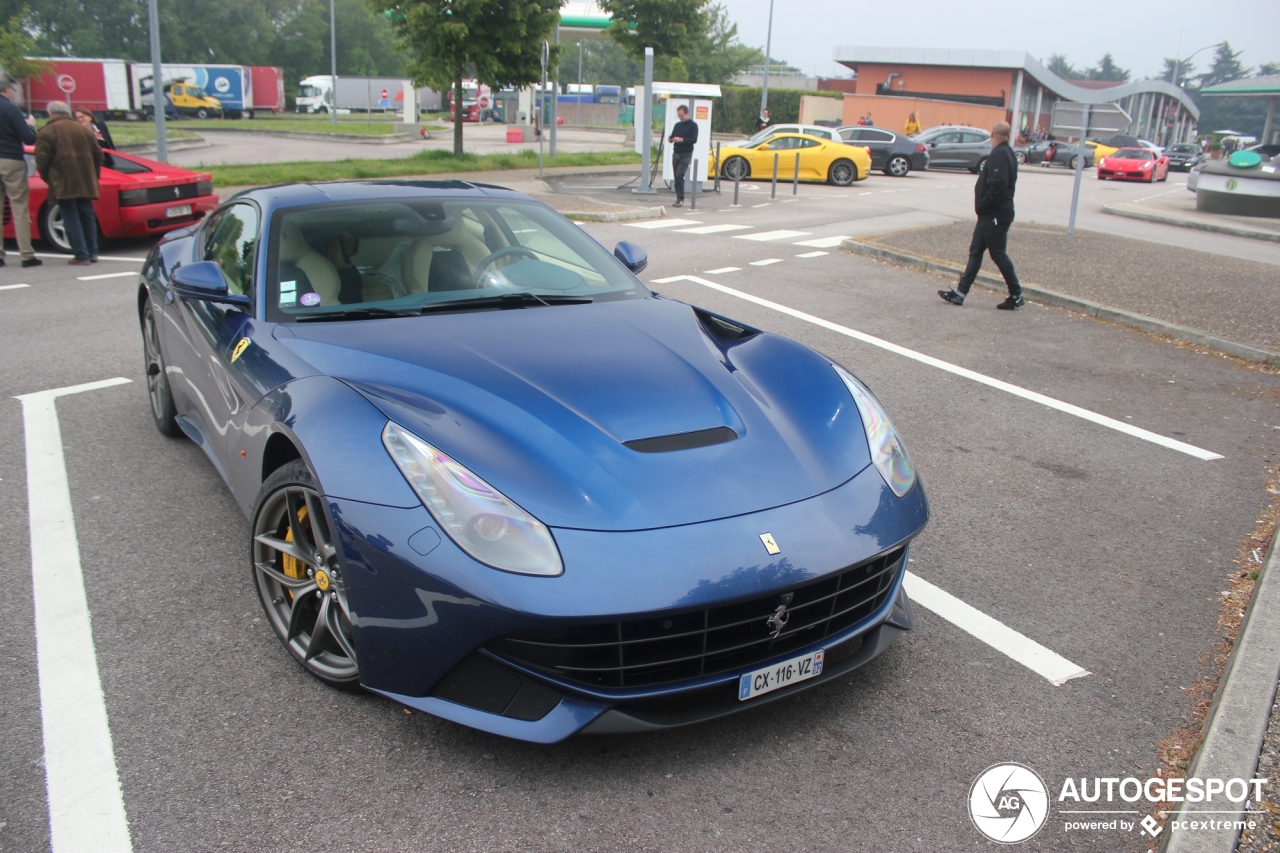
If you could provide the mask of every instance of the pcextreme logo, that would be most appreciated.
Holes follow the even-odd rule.
[[[1208,807],[1183,814],[1169,824],[1183,831],[1204,831],[1224,828],[1255,829],[1269,779],[1178,778],[1157,776],[1144,779],[1133,777],[1067,777],[1058,788],[1056,811],[1064,833],[1134,832],[1153,840],[1166,829],[1159,818],[1169,815],[1167,811],[1146,811],[1164,803],[1174,803],[1175,810],[1181,803],[1204,804]],[[1034,837],[1048,823],[1052,805],[1047,784],[1036,771],[1019,763],[1003,762],[985,769],[974,781],[969,789],[968,806],[972,824],[985,837],[1000,844],[1016,844]]]

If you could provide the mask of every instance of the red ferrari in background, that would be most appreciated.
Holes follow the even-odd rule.
[[[1168,157],[1146,148],[1122,148],[1103,158],[1097,164],[1097,175],[1100,180],[1113,179],[1151,182],[1167,180],[1169,165]]]
[[[100,198],[93,204],[101,236],[108,238],[138,237],[166,232],[198,221],[218,205],[218,196],[214,195],[211,174],[193,172],[130,154],[106,149],[106,158],[100,180]],[[40,238],[60,252],[71,252],[59,207],[49,202],[47,185],[34,170],[33,147],[26,149],[30,191],[29,205],[33,238]],[[15,238],[10,208],[6,199],[3,212],[3,234],[5,238]]]

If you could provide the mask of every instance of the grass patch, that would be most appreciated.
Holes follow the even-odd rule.
[[[465,154],[459,157],[447,150],[421,151],[410,157],[384,160],[358,159],[324,162],[298,162],[200,167],[213,174],[214,185],[218,187],[300,182],[314,182],[353,179],[369,179],[497,170],[537,168],[538,152],[529,150],[504,154],[481,155]],[[612,152],[561,153],[555,158],[546,157],[544,164],[549,167],[619,165],[639,163],[639,155],[632,150]]]
[[[119,145],[154,142],[156,137],[154,124],[141,122],[114,122],[109,125],[113,141]],[[166,140],[171,141],[196,138],[197,134],[186,131],[170,129],[171,123],[166,128]]]
[[[181,120],[168,123],[175,127],[190,130],[226,130],[242,132],[291,131],[377,136],[389,135],[396,132],[393,122],[382,120],[378,117],[369,124],[363,119],[356,121],[342,119],[335,125],[326,120],[320,121],[297,116],[267,118],[263,116],[250,120]]]

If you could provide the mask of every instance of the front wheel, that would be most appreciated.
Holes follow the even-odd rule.
[[[910,162],[905,156],[897,155],[890,159],[884,174],[895,177],[905,177],[910,171]]]
[[[276,470],[264,482],[255,505],[251,544],[252,569],[256,588],[268,620],[285,647],[310,674],[331,685],[351,689],[359,684],[359,673],[343,573],[337,557],[335,541],[315,478],[304,461],[298,458]]]
[[[828,182],[834,185],[844,187],[852,185],[857,179],[857,170],[855,165],[851,161],[845,160],[838,160],[829,167]]]
[[[1017,151],[1015,153],[1015,158],[1018,164],[1021,165],[1025,164],[1027,159],[1025,152]]]
[[[982,157],[978,162],[975,168],[971,169],[971,172],[975,174],[981,173],[987,161],[987,157]]]
[[[197,118],[203,120],[208,118],[209,114],[208,110],[204,108],[197,109],[195,114]]]
[[[177,437],[183,434],[176,421],[177,412],[166,371],[163,355],[158,338],[158,331],[152,304],[148,299],[143,313],[142,330],[144,349],[144,363],[147,387],[153,418],[158,431],[169,437]]]
[[[746,180],[750,175],[750,166],[748,162],[745,158],[738,156],[734,156],[726,160],[722,168],[722,176],[730,180]]]

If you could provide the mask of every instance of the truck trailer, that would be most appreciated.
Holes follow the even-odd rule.
[[[300,113],[314,113],[327,112],[331,109],[360,112],[371,111],[398,112],[403,110],[405,84],[412,82],[406,78],[361,77],[339,76],[337,80],[337,98],[334,97],[333,78],[328,75],[316,75],[300,80],[295,101],[296,111]]]
[[[94,59],[40,57],[36,58],[52,67],[46,73],[29,78],[25,93],[28,110],[45,111],[50,101],[65,101],[76,107],[83,107],[97,113],[123,117],[133,109],[130,87],[130,73],[128,63],[119,59]]]

